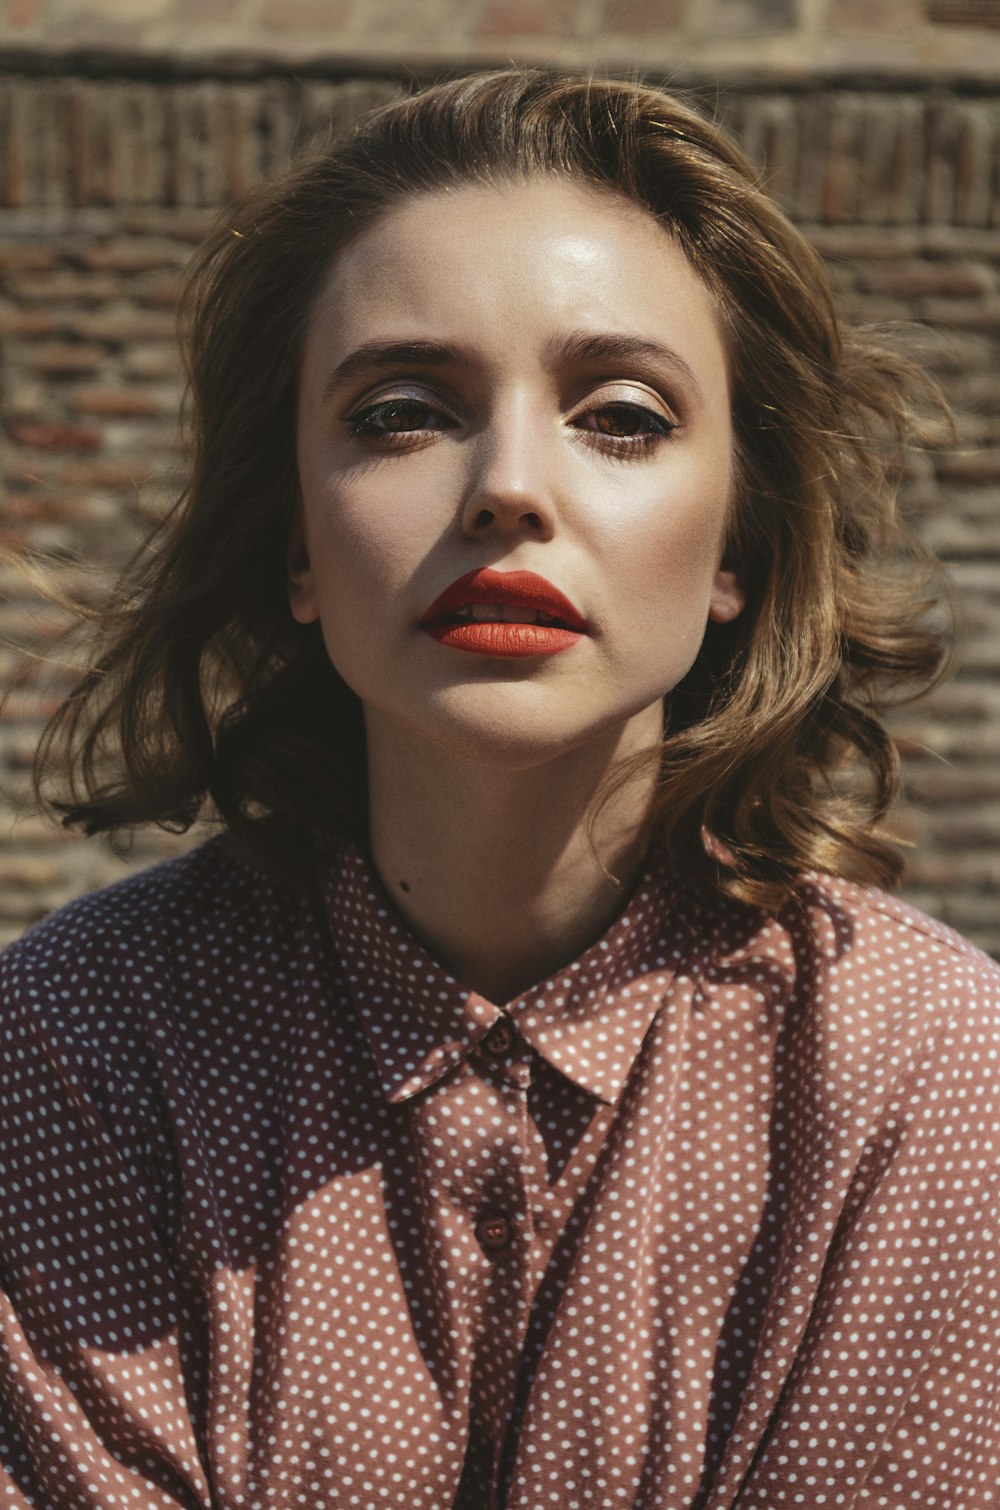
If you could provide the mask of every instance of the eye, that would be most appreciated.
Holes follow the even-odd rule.
[[[347,417],[351,435],[362,438],[391,441],[395,438],[452,428],[457,421],[425,400],[407,397],[395,397],[369,404]]]
[[[578,429],[593,437],[595,443],[605,445],[618,452],[650,450],[667,439],[678,426],[664,416],[642,405],[623,402],[613,402],[590,409],[577,417],[573,422]]]

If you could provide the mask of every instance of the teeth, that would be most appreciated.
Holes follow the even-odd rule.
[[[505,606],[503,610],[504,622],[533,624],[542,622],[544,617],[540,612],[531,609],[511,606]]]
[[[477,604],[463,606],[456,610],[454,616],[458,621],[501,622],[549,625],[558,622],[555,617],[544,612],[529,608],[512,605]]]

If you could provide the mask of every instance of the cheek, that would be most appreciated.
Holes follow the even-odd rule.
[[[329,657],[343,678],[360,695],[365,694],[374,664],[384,666],[394,657],[400,631],[418,614],[420,594],[414,585],[429,548],[426,530],[419,530],[422,511],[416,498],[397,496],[400,491],[375,478],[349,479],[343,476],[303,489],[311,579],[318,618]]]
[[[644,499],[641,514],[633,518],[623,540],[622,555],[630,556],[637,587],[651,595],[660,595],[668,612],[689,612],[691,605],[703,600],[707,611],[708,599],[720,562],[728,517],[729,469],[725,464],[690,470],[673,479],[670,489],[656,492]]]

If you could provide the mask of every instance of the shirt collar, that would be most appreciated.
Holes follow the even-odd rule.
[[[321,861],[322,892],[328,922],[349,992],[366,1035],[388,1102],[404,1101],[435,1082],[473,1051],[503,1010],[526,1042],[568,1079],[610,1105],[617,1100],[650,1025],[687,950],[690,933],[679,912],[675,887],[659,865],[651,866],[622,913],[595,944],[571,964],[501,1007],[461,984],[427,953],[397,914],[363,853],[353,847]]]

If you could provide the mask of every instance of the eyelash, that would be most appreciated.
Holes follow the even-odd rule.
[[[428,415],[442,415],[444,411],[436,409],[429,402],[403,397],[378,401],[364,407],[346,418],[352,437],[374,440],[391,445],[405,444],[405,437],[417,434],[421,427],[417,426],[412,430],[400,430],[396,431],[380,429],[377,422],[408,409],[421,410]],[[447,424],[431,428],[439,429],[451,428],[455,422],[449,414]]]
[[[382,400],[365,406],[346,418],[351,438],[376,444],[387,451],[412,445],[415,436],[453,428],[458,423],[450,414],[426,401],[401,397]],[[624,414],[647,426],[645,433],[638,435],[612,435],[580,425],[575,427],[597,448],[614,457],[626,457],[630,454],[647,454],[669,439],[678,425],[642,405],[621,401],[599,405],[578,417],[585,418],[602,414]],[[444,417],[446,423],[432,426],[416,425],[411,429],[382,429],[379,423],[408,409],[423,411],[426,416]]]

